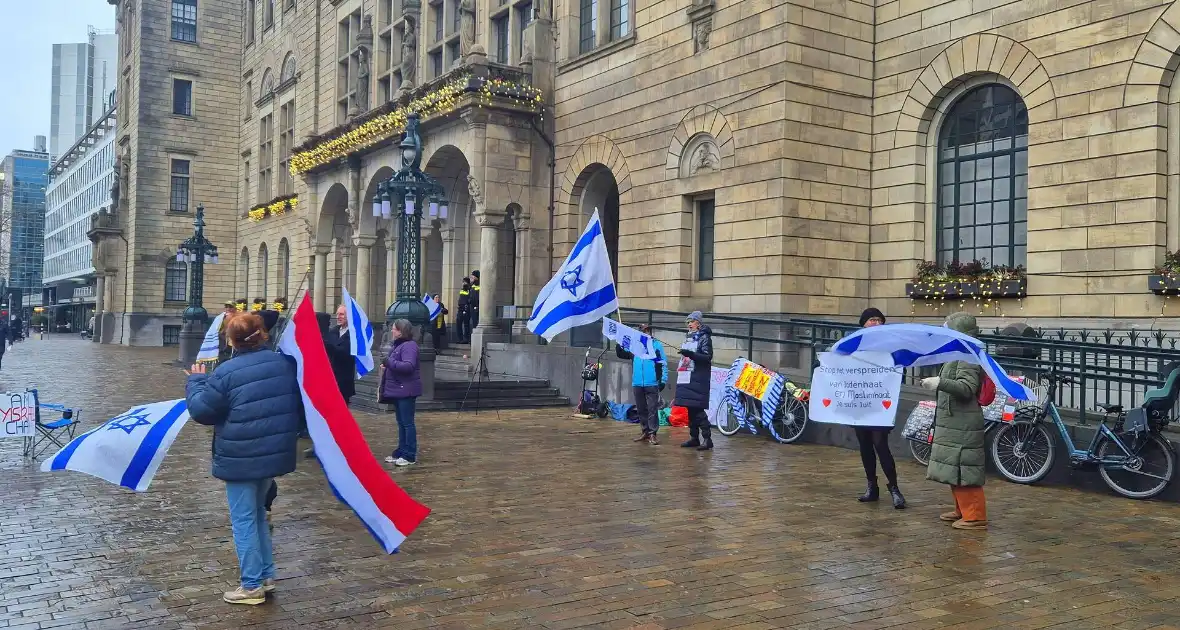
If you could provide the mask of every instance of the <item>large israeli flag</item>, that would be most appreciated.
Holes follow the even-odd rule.
[[[573,327],[596,322],[619,308],[610,261],[597,208],[589,223],[567,258],[555,275],[540,291],[527,324],[528,329],[550,341],[559,334]]]
[[[442,309],[441,305],[437,302],[428,294],[423,296],[422,301],[427,308],[429,313],[429,321],[434,322],[441,313]]]
[[[343,297],[342,303],[346,310],[346,315],[348,322],[350,345],[350,352],[355,358],[358,378],[364,376],[374,369],[374,358],[372,352],[372,347],[374,340],[374,330],[366,315],[346,289],[342,285]]]
[[[59,451],[41,464],[41,471],[70,470],[91,475],[137,492],[146,491],[169,448],[189,418],[185,399],[179,399],[136,407],[75,438]]]

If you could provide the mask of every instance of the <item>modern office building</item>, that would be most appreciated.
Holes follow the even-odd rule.
[[[87,43],[53,44],[51,111],[50,152],[54,159],[63,155],[96,121],[109,108],[118,77],[118,39],[115,33],[90,28]]]
[[[92,256],[93,245],[87,236],[93,215],[110,203],[110,193],[115,175],[115,109],[113,105],[70,147],[50,166],[45,218],[44,259],[44,290],[53,330],[77,331],[85,327],[94,311],[96,299],[95,277]]]
[[[0,217],[0,274],[5,284],[4,296],[19,292],[25,312],[41,304],[42,273],[44,245],[44,230],[49,160],[44,136],[36,136],[33,150],[16,150],[3,159],[0,169],[4,179],[0,187],[4,194]],[[16,303],[11,307],[16,311]]]

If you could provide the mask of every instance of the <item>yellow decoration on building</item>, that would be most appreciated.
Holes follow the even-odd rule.
[[[294,209],[298,203],[298,196],[291,195],[278,198],[266,204],[256,206],[248,212],[248,218],[253,222],[259,222],[268,217],[281,215],[285,213],[290,209]]]

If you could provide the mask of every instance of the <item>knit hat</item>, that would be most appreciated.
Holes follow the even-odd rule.
[[[686,321],[696,321],[699,323],[703,323],[703,316],[700,310],[691,312],[686,318]]]
[[[883,313],[878,309],[874,307],[869,307],[862,312],[859,321],[859,326],[864,327],[867,321],[874,318],[878,318],[883,325],[887,321]]]

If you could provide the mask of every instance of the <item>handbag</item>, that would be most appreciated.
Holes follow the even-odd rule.
[[[388,376],[388,369],[386,368],[381,370],[381,377],[380,377],[377,389],[377,400],[378,404],[393,404],[393,400],[384,395],[384,384]]]

